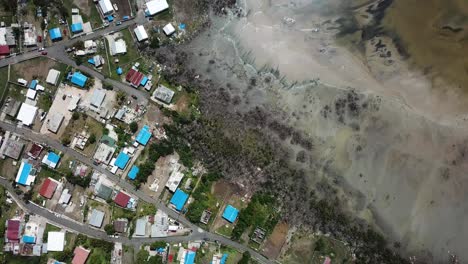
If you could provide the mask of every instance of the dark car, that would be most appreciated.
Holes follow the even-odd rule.
[[[139,98],[135,95],[131,95],[132,98],[136,100]]]
[[[47,55],[49,53],[46,51],[42,51],[41,54],[43,55]]]

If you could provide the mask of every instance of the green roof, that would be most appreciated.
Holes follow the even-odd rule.
[[[105,185],[101,184],[100,183],[99,189],[97,191],[97,196],[105,200],[106,200],[110,199],[113,189]]]

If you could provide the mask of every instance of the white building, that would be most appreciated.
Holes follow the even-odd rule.
[[[57,82],[60,75],[60,72],[54,69],[50,69],[46,79],[46,82],[53,85],[57,85]]]
[[[146,6],[145,13],[150,16],[152,16],[165,10],[169,8],[169,6],[166,0],[152,0],[148,2],[147,1]]]
[[[47,246],[47,251],[63,251],[64,249],[65,233],[63,232],[50,232],[48,233]]]
[[[143,25],[138,25],[134,30],[135,36],[136,34],[137,39],[139,42],[144,41],[148,39],[148,36],[146,31]]]
[[[28,47],[37,45],[37,35],[34,29],[32,28],[27,28],[29,29],[24,29],[24,39],[23,44]]]
[[[108,15],[112,13],[113,13],[114,10],[112,5],[110,1],[111,0],[99,0],[99,5],[101,10],[103,14],[104,15]]]
[[[26,96],[28,99],[35,100],[37,92],[35,91],[37,90],[29,89],[28,90],[26,94]]]
[[[174,26],[170,23],[165,26],[163,28],[164,33],[168,36],[172,35],[175,31],[175,30]]]
[[[112,56],[120,54],[125,54],[127,51],[127,47],[125,42],[123,39],[119,39],[112,42],[110,46],[110,52]]]
[[[51,113],[49,114],[47,119],[46,124],[48,130],[54,133],[57,133],[62,123],[64,118],[63,114],[62,114],[58,112],[54,112],[56,113]]]
[[[24,125],[28,126],[32,125],[36,116],[37,110],[38,108],[25,103],[22,103],[21,107],[17,116],[17,120],[22,122]]]
[[[69,103],[68,107],[68,111],[74,111],[77,107],[80,100],[81,99],[80,96],[73,96]]]
[[[96,89],[93,94],[90,105],[98,109],[100,108],[103,102],[106,95],[106,92],[102,89]]]

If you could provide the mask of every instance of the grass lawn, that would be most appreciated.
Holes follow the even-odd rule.
[[[127,53],[114,56],[109,55],[109,62],[111,70],[111,74],[110,76],[112,79],[120,81],[122,76],[117,75],[116,72],[117,67],[120,66],[124,71],[124,75],[131,67],[132,63],[136,61],[140,56],[140,55],[135,45],[132,35],[131,31],[129,29],[125,29],[119,32],[126,43],[127,47]],[[119,63],[115,63],[115,58],[119,58]],[[106,44],[109,52],[109,45],[106,40]]]
[[[92,117],[85,115],[81,113],[79,118],[77,120],[71,119],[68,124],[65,131],[60,139],[68,138],[72,140],[75,133],[81,133],[85,128],[90,135],[94,134],[97,139],[101,138],[103,131],[103,125]],[[92,144],[88,142],[83,151],[85,155],[91,156],[95,150],[98,140],[97,141]]]
[[[113,220],[121,218],[124,218],[129,219],[129,223],[136,215],[135,212],[121,208],[121,207],[114,205],[112,205],[112,215],[111,219]]]
[[[226,224],[216,230],[216,234],[217,233],[226,237],[230,237],[234,228],[235,227],[231,224]]]
[[[54,170],[47,167],[43,166],[40,171],[38,175],[40,178],[44,178],[44,179],[49,177],[59,181],[62,176],[60,173]]]
[[[7,91],[8,73],[8,66],[0,68],[0,101],[2,104],[5,97]]]
[[[13,84],[9,83],[11,84],[8,84],[8,93],[7,95],[14,99],[18,101],[25,101],[26,96],[25,96],[27,88],[23,87]]]
[[[139,201],[138,205],[137,206],[137,216],[140,217],[151,215],[155,215],[157,210],[155,205],[143,201]]]
[[[106,256],[108,253],[103,251],[103,249],[99,248],[93,248],[91,253],[87,261],[87,263],[103,264],[108,263],[109,263],[110,259],[109,260]],[[110,254],[110,251],[109,253]]]

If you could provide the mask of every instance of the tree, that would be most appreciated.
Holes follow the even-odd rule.
[[[251,256],[249,252],[247,251],[246,250],[243,254],[242,258],[241,259],[238,263],[239,264],[248,264],[251,258]]]
[[[148,260],[149,256],[149,252],[143,249],[141,249],[137,254],[137,259],[136,263],[146,263]]]
[[[157,241],[153,242],[150,246],[151,250],[155,250],[161,248],[165,248],[167,246],[166,242],[162,241]]]
[[[121,105],[123,104],[126,98],[126,93],[122,91],[118,91],[116,95],[116,99],[118,104]]]
[[[156,36],[153,36],[150,41],[150,43],[149,47],[153,49],[155,49],[159,48],[160,45],[159,40]]]
[[[104,229],[107,234],[108,235],[112,235],[116,232],[115,231],[113,224],[108,224],[104,226]]]
[[[108,135],[109,133],[109,129],[108,129],[104,127],[102,130],[103,135]]]
[[[96,136],[93,132],[93,134],[91,134],[89,138],[89,142],[90,144],[94,144],[96,141]]]
[[[75,59],[75,63],[78,65],[76,66],[80,66],[83,62],[83,58],[80,56],[76,56]]]
[[[104,89],[109,90],[113,90],[113,86],[110,84],[106,82],[104,82],[103,87]]]
[[[134,121],[130,123],[129,127],[132,133],[133,133],[137,132],[138,128],[138,124]]]
[[[66,137],[62,138],[61,143],[66,146],[70,144],[71,142],[71,140],[69,136],[64,136]]]
[[[80,115],[79,113],[75,111],[74,113],[73,111],[72,118],[72,119],[76,121],[77,120],[79,119]]]

